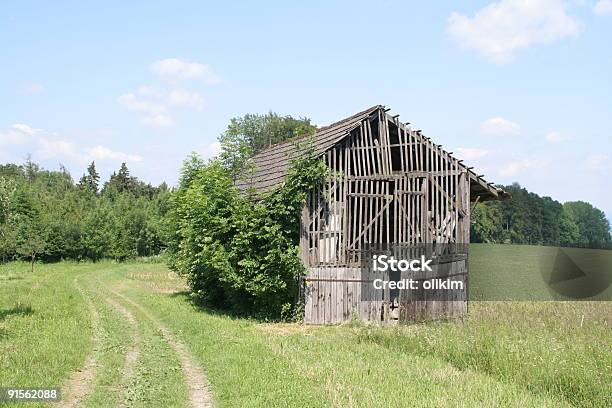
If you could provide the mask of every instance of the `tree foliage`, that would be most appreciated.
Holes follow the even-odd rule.
[[[610,225],[603,212],[587,203],[579,201],[562,204],[548,197],[541,197],[534,193],[529,192],[517,184],[507,186],[501,186],[513,196],[510,200],[486,202],[477,204],[472,211],[471,242],[513,243],[524,244],[574,246],[597,248],[607,248],[611,247]]]
[[[9,164],[0,166],[0,261],[8,261],[16,259],[55,261],[63,259],[94,260],[109,258],[121,260],[138,256],[149,256],[159,254],[164,247],[165,233],[163,218],[167,210],[169,191],[165,184],[155,188],[131,176],[125,164],[99,191],[99,175],[93,162],[76,185],[65,168],[58,171],[46,171],[28,159],[24,165]]]
[[[219,138],[222,149],[219,157],[223,166],[230,174],[234,178],[244,169],[248,158],[265,148],[271,145],[301,136],[312,135],[316,130],[316,126],[312,124],[308,118],[295,118],[291,116],[282,116],[272,112],[263,115],[257,114],[247,114],[241,117],[232,118],[226,130]]]
[[[173,226],[170,230],[177,232],[169,244],[170,262],[172,267],[187,277],[194,296],[205,303],[243,313],[251,313],[264,317],[277,318],[296,307],[298,278],[303,272],[303,266],[298,255],[299,229],[299,219],[308,191],[323,182],[327,168],[312,153],[293,163],[282,187],[254,202],[249,196],[241,195],[234,186],[229,172],[218,159],[205,164],[193,156],[187,159],[184,165],[179,189],[173,195],[170,219]]]
[[[194,297],[207,304],[232,310],[236,312],[276,318],[285,315],[297,307],[298,280],[304,268],[298,255],[299,223],[301,212],[309,190],[322,183],[326,173],[326,166],[313,155],[312,149],[306,149],[309,153],[293,163],[281,187],[262,197],[239,193],[234,186],[234,180],[247,169],[248,159],[263,148],[292,138],[313,134],[317,128],[306,118],[297,119],[270,112],[264,115],[248,115],[231,119],[227,129],[219,138],[222,149],[218,159],[205,163],[194,153],[184,161],[178,189],[174,192],[170,201],[168,248],[170,266],[187,277]]]

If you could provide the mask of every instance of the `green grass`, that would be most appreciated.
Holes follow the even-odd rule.
[[[100,313],[104,347],[94,351],[101,364],[86,406],[115,406],[123,400],[131,406],[188,406],[186,387],[177,358],[153,324],[140,311],[107,290],[111,289],[139,304],[183,342],[206,373],[218,407],[328,407],[410,406],[419,407],[533,407],[612,407],[611,302],[471,302],[467,320],[450,322],[436,322],[400,327],[379,327],[355,323],[332,327],[316,327],[297,324],[264,323],[236,318],[196,308],[190,301],[182,281],[160,264],[61,264],[39,266],[32,275],[23,264],[0,265],[0,386],[60,386],[85,360],[91,349],[89,316],[84,302],[72,283],[76,277]],[[485,256],[516,258],[518,247],[476,247],[471,256],[472,274],[487,273]],[[123,356],[131,342],[135,329],[142,337],[141,356],[137,363],[136,376],[127,384],[122,383]],[[131,327],[103,300],[106,296],[120,303],[137,317],[138,327]],[[520,247],[529,259],[530,247]]]
[[[68,270],[77,271],[72,264],[47,265],[43,268],[38,268],[33,275],[28,264],[15,263],[0,266],[0,385],[15,387],[52,387],[57,385],[57,379],[65,378],[83,362],[90,348],[90,340],[87,334],[89,318],[83,300],[72,284],[74,277]],[[92,272],[96,269],[91,265],[81,265],[82,272]]]
[[[554,247],[518,245],[471,244],[469,261],[470,275],[470,299],[478,300],[572,300],[550,289],[549,283],[551,272],[555,263],[558,248]],[[595,282],[595,286],[608,288],[586,300],[612,299],[612,250],[603,250],[567,248],[563,251],[591,278],[598,277],[601,282]],[[565,285],[589,284],[590,279],[566,281]]]
[[[113,407],[122,402],[128,402],[130,406],[185,406],[186,392],[178,360],[154,326],[145,319],[138,319],[138,329],[143,340],[141,356],[136,367],[136,374],[129,384],[121,383],[125,352],[131,343],[132,329],[121,315],[103,300],[109,296],[94,278],[107,268],[118,268],[116,264],[108,263],[90,264],[66,263],[38,266],[33,274],[29,272],[29,264],[14,263],[0,266],[0,386],[21,387],[59,387],[66,382],[72,373],[83,366],[87,356],[92,353],[98,363],[98,369],[93,381],[93,392],[79,405],[87,407]],[[75,278],[100,314],[100,331],[101,343],[96,349],[92,349],[91,336],[93,328],[84,299],[75,286]],[[13,405],[30,407],[43,404],[24,403]]]

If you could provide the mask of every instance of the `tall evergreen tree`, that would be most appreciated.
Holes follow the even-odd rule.
[[[97,194],[98,193],[99,183],[100,176],[96,169],[94,160],[88,167],[87,170],[87,174],[84,174],[81,178],[78,184],[79,187],[87,191]]]
[[[92,162],[89,167],[88,165],[87,172],[88,172],[87,179],[91,191],[95,193],[99,192],[98,191],[99,181],[100,177],[99,174],[96,169],[94,160]]]
[[[103,188],[103,192],[110,190],[118,193],[129,192],[134,192],[134,188],[136,184],[135,180],[131,176],[128,168],[125,162],[123,162],[118,172],[113,172],[108,181]]]

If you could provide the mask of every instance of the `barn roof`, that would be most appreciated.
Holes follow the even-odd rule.
[[[269,147],[261,151],[251,158],[252,170],[248,176],[240,178],[236,181],[236,185],[242,190],[253,188],[260,193],[269,191],[280,185],[290,166],[292,159],[297,158],[305,147],[294,140],[289,140]],[[312,137],[312,141],[315,154],[319,156],[344,139],[349,136],[350,132],[360,125],[361,121],[381,110],[385,112],[389,110],[382,105],[376,105],[332,124],[318,129]],[[461,162],[461,166],[468,170],[471,180],[471,195],[472,201],[478,197],[483,200],[509,197],[508,193],[492,185]]]

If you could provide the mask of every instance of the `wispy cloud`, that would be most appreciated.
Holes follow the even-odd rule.
[[[454,150],[457,152],[457,156],[461,159],[469,160],[473,160],[485,157],[489,154],[489,151],[484,149],[474,148],[458,147]]]
[[[595,154],[587,157],[586,162],[587,168],[592,171],[598,171],[606,169],[610,165],[609,156],[602,154]]]
[[[80,166],[82,166],[92,161],[123,162],[121,161],[138,162],[143,160],[142,156],[135,154],[131,154],[113,150],[107,147],[99,145],[92,147],[80,147],[71,141],[57,136],[56,134],[24,124],[17,123],[12,125],[8,131],[0,133],[0,141],[3,141],[2,136],[8,134],[13,138],[16,144],[26,139],[29,146],[36,147],[33,151],[34,157],[42,160],[57,159]]]
[[[566,135],[562,134],[556,131],[552,131],[548,133],[547,133],[545,137],[546,140],[551,143],[557,143],[565,141],[571,139]]]
[[[143,123],[156,127],[168,127],[174,125],[174,119],[170,116],[166,114],[162,113],[158,113],[147,116],[143,118]]]
[[[516,135],[520,133],[520,125],[516,123],[501,117],[494,117],[486,120],[480,124],[480,129],[483,134],[490,135],[498,136],[511,135]]]
[[[126,109],[140,113],[142,122],[148,125],[162,128],[174,125],[173,109],[184,108],[201,109],[204,105],[204,98],[199,92],[192,90],[177,87],[179,82],[189,80],[198,80],[206,84],[218,83],[220,79],[208,65],[174,58],[169,58],[154,62],[151,66],[152,71],[161,78],[165,79],[168,83],[158,83],[159,86],[145,85],[138,87],[137,91],[124,93],[118,97],[119,104]]]
[[[218,155],[221,151],[221,147],[220,142],[216,141],[209,144],[200,145],[196,150],[204,159],[210,158]]]
[[[40,138],[38,141],[39,147],[36,152],[36,156],[43,159],[58,158],[78,158],[78,154],[75,150],[74,144],[66,140],[53,140],[45,138]]]
[[[143,161],[143,157],[139,155],[116,151],[104,146],[100,145],[78,149],[72,142],[62,139],[56,139],[40,138],[38,141],[38,148],[35,152],[35,156],[44,160],[53,158],[57,159],[66,160],[67,162],[82,166],[93,161],[100,162],[138,162]]]
[[[581,24],[567,13],[565,1],[559,0],[533,0],[529,1],[515,0],[504,0],[488,5],[476,12],[472,18],[455,12],[450,15],[447,25],[447,32],[465,49],[476,51],[489,60],[499,64],[507,63],[513,59],[516,53],[537,44],[547,44],[562,39],[579,35],[582,29]]]
[[[168,94],[167,100],[170,105],[179,106],[183,106],[197,108],[201,108],[203,105],[203,97],[199,93],[195,92],[186,91],[186,90],[177,89],[172,91]]]
[[[12,124],[8,129],[0,132],[0,145],[5,144],[19,144],[27,142],[31,139],[31,137],[40,132],[40,129],[36,129],[28,125],[21,123]]]
[[[36,129],[29,126],[29,125],[18,123],[11,125],[11,128],[17,131],[27,135],[31,136],[39,132],[40,130],[41,129]]]
[[[530,168],[534,167],[534,162],[528,159],[524,159],[512,162],[511,162],[501,168],[497,174],[501,177],[509,177],[514,176],[525,171]]]
[[[152,102],[141,98],[133,93],[127,93],[119,96],[118,101],[120,105],[129,110],[138,112],[144,115],[142,119],[144,123],[159,127],[164,127],[171,126],[174,122],[172,118],[167,114],[167,110],[165,106],[161,104]]]
[[[176,58],[168,58],[154,62],[151,66],[151,70],[157,75],[171,81],[179,81],[196,79],[212,85],[220,82],[220,78],[208,65],[200,63],[183,60]]]
[[[130,154],[118,151],[114,151],[106,147],[98,145],[92,148],[85,149],[85,153],[88,157],[88,162],[90,157],[93,160],[105,160],[126,162],[131,161],[141,162],[144,158],[140,155]]]
[[[593,8],[593,12],[597,15],[602,16],[607,16],[612,15],[612,0],[600,0],[595,4]]]
[[[140,99],[139,97],[132,93],[125,93],[127,94],[120,95],[118,99],[119,103],[124,107],[131,110],[148,114],[160,113],[166,110],[164,106],[152,103],[149,101]]]

